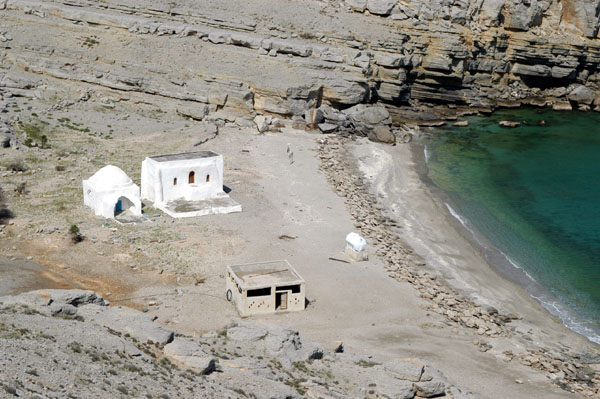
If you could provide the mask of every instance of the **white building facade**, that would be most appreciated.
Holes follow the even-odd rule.
[[[113,218],[123,212],[127,212],[135,216],[141,216],[141,211],[140,188],[118,167],[111,165],[107,165],[101,169],[88,179],[82,181],[84,201],[84,204],[93,209],[95,214],[107,218]]]
[[[223,191],[223,157],[211,151],[201,151],[196,152],[148,157],[142,162],[141,183],[141,198],[151,200],[156,207],[175,217],[198,216],[213,213],[225,213],[241,211],[241,206],[229,199],[228,195]]]

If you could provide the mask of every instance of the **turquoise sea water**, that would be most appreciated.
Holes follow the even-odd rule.
[[[436,130],[425,139],[428,177],[447,194],[449,207],[475,235],[482,235],[506,256],[512,267],[522,269],[520,282],[552,313],[560,317],[566,325],[600,344],[600,113],[558,113],[547,110],[520,109],[500,111],[488,117],[469,117],[469,127],[448,127]],[[522,125],[514,129],[498,127],[501,120],[520,121]]]

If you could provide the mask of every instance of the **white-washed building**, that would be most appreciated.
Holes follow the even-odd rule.
[[[195,152],[147,157],[142,163],[141,182],[141,197],[153,202],[155,206],[173,217],[182,217],[197,216],[215,213],[241,212],[241,206],[229,198],[223,189],[223,156],[210,151]]]
[[[108,218],[114,218],[123,212],[127,212],[134,216],[141,216],[141,211],[140,188],[118,167],[111,165],[107,165],[101,169],[88,179],[82,181],[84,200],[84,204],[93,209],[96,215]]]

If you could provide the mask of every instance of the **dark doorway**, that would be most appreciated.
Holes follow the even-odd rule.
[[[210,182],[210,175],[206,175],[206,181],[207,183]]]
[[[119,198],[115,204],[114,215],[116,216],[132,208],[134,208],[134,203],[125,197],[123,196]]]
[[[194,184],[195,180],[195,172],[193,171],[192,170],[189,174],[189,184]]]

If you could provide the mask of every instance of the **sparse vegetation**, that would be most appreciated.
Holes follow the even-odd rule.
[[[92,48],[98,45],[100,42],[98,37],[94,35],[84,38],[84,40],[81,46],[84,47]]]
[[[25,172],[27,169],[22,159],[18,159],[13,161],[8,164],[8,170],[15,172]]]
[[[0,186],[0,223],[4,224],[6,220],[11,218],[15,215],[9,210],[6,204],[6,197],[4,192],[2,188]]]
[[[79,227],[75,224],[72,224],[69,229],[69,234],[73,243],[77,243],[82,242],[84,238],[80,231]]]
[[[382,364],[380,363],[375,362],[371,361],[367,361],[362,359],[360,360],[359,360],[357,364],[362,367],[367,368],[373,367]]]
[[[21,182],[16,185],[14,190],[17,195],[20,196],[21,196],[27,193],[27,192],[26,188],[27,184],[26,182]]]
[[[48,138],[45,132],[47,128],[48,122],[43,121],[38,119],[34,119],[34,120],[28,123],[23,123],[19,126],[25,134],[25,139],[24,144],[29,147],[33,147],[37,146],[41,148],[48,148]]]

